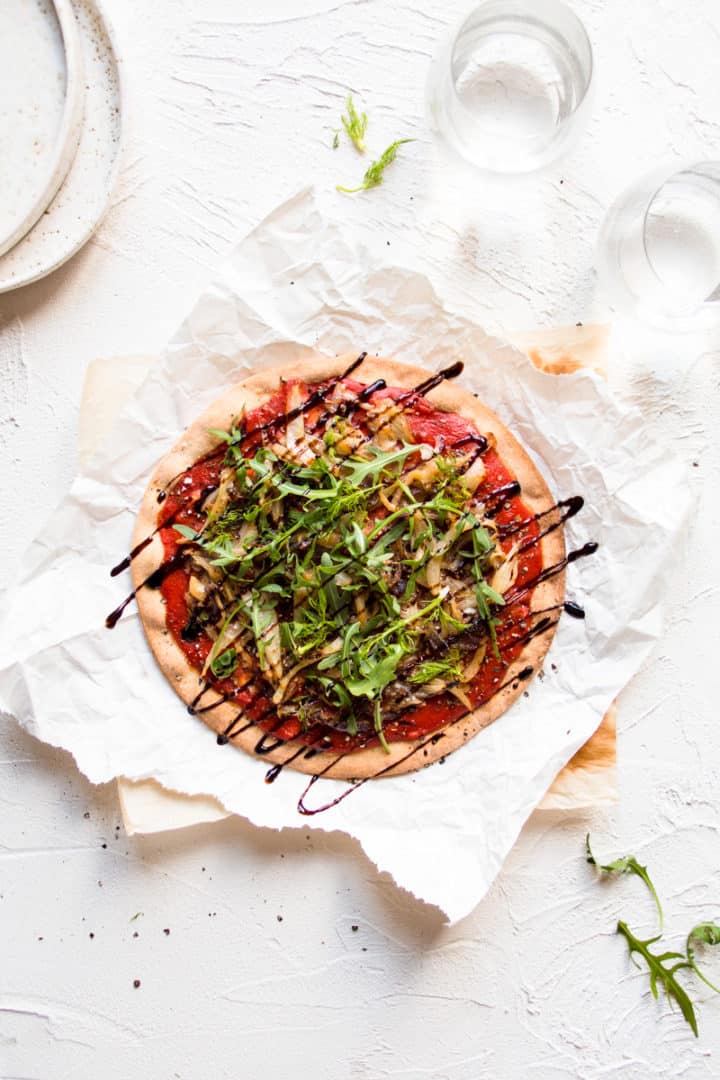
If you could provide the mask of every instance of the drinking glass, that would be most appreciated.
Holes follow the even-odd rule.
[[[431,128],[463,158],[487,172],[505,174],[535,171],[557,158],[580,129],[587,106],[593,68],[592,47],[580,19],[560,0],[483,0],[463,20],[441,47],[432,64],[427,81],[426,102]]]
[[[598,239],[596,263],[600,281],[618,308],[660,328],[681,331],[707,328],[720,324],[720,161],[706,161],[682,166],[673,165],[656,170],[635,183],[616,200],[607,214]]]

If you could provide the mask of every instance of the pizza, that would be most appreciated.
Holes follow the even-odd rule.
[[[132,567],[134,593],[107,618],[112,627],[134,595],[148,642],[163,673],[191,713],[214,730],[219,745],[234,745],[269,762],[268,781],[285,766],[318,777],[364,780],[409,772],[446,757],[507,710],[539,671],[563,609],[580,618],[581,608],[565,600],[565,567],[595,544],[567,554],[562,525],[583,506],[579,495],[556,502],[539,470],[512,434],[475,395],[455,384],[462,362],[438,372],[360,353],[257,372],[228,391],[198,418],[158,465],[139,510],[132,552],[113,572]]]

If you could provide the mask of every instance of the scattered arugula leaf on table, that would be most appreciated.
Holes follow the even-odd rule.
[[[634,874],[643,880],[651,894],[656,905],[659,917],[660,934],[663,932],[664,919],[662,907],[657,893],[648,873],[647,868],[641,865],[633,855],[625,856],[607,864],[599,864],[592,853],[589,832],[586,836],[586,856],[587,862],[597,867],[600,871],[608,873],[616,872],[620,874]]]
[[[617,925],[617,932],[623,935],[627,941],[630,955],[637,953],[645,959],[650,977],[650,988],[654,997],[658,999],[658,982],[661,984],[670,1000],[674,999],[680,1007],[683,1016],[697,1037],[698,1033],[697,1021],[693,1005],[687,993],[675,978],[675,973],[681,968],[691,968],[683,953],[672,951],[656,954],[652,953],[649,947],[662,938],[660,934],[645,940],[638,939],[624,921],[620,920]],[[669,967],[665,966],[669,960],[679,960],[679,962]]]
[[[366,149],[364,139],[368,122],[368,118],[365,112],[358,114],[353,103],[352,95],[348,95],[346,106],[347,110],[347,117],[344,113],[341,118],[344,127],[349,137],[359,152],[364,153]],[[336,132],[336,138],[339,144],[338,132]],[[333,146],[338,145],[334,141]]]
[[[714,946],[720,944],[720,926],[711,922],[703,922],[694,927],[688,935],[686,942],[686,953],[688,964],[697,975],[716,993],[720,993],[720,989],[707,979],[698,967],[695,958],[695,952],[692,943],[696,941],[706,945]]]
[[[720,994],[720,989],[710,982],[699,969],[695,957],[694,942],[712,946],[720,944],[720,925],[708,921],[697,924],[687,936],[684,953],[672,950],[656,954],[650,948],[663,937],[663,913],[659,898],[646,868],[640,864],[634,856],[626,856],[607,864],[598,863],[591,850],[589,833],[586,837],[586,861],[606,873],[634,873],[644,881],[656,904],[660,919],[660,933],[647,939],[640,939],[628,926],[624,920],[618,920],[617,932],[625,938],[631,958],[636,954],[644,959],[648,970],[651,994],[658,1000],[658,986],[662,986],[669,1000],[677,1002],[683,1016],[697,1038],[699,1033],[694,1006],[687,992],[677,980],[676,973],[684,969],[693,971],[714,991]]]
[[[383,181],[383,175],[386,168],[395,160],[398,148],[402,145],[414,141],[413,139],[408,138],[397,140],[390,144],[379,158],[371,163],[364,175],[362,182],[358,187],[352,188],[341,185],[335,186],[338,191],[346,193],[354,193],[380,185]]]

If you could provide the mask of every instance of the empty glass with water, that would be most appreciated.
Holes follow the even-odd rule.
[[[596,261],[601,283],[617,307],[663,329],[690,330],[701,329],[720,324],[720,161],[708,161],[681,166],[669,166],[647,175],[620,195],[607,214],[599,236]]]
[[[581,21],[561,0],[484,0],[463,20],[440,49],[431,66],[427,86],[427,106],[431,127],[461,156],[482,169],[496,173],[521,173],[536,170],[558,157],[581,126],[587,103],[593,68],[592,48]]]

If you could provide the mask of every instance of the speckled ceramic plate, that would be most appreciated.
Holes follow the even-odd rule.
[[[81,42],[71,0],[4,0],[0,7],[0,164],[0,254],[9,250],[33,226],[55,195],[75,156],[82,128],[84,85]]]
[[[118,59],[107,24],[95,0],[73,0],[86,83],[83,122],[76,154],[58,191],[34,225],[11,250],[0,256],[0,293],[36,281],[66,262],[91,236],[106,209],[118,173],[121,129],[121,85]]]

